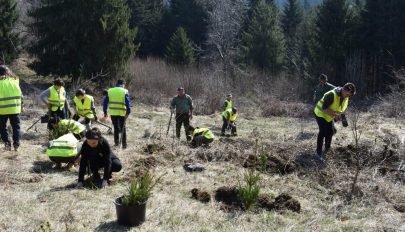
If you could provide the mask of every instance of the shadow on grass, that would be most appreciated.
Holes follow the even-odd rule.
[[[301,154],[300,154],[296,157],[295,162],[301,169],[306,170],[314,170],[312,169],[320,170],[326,168],[326,163],[320,159],[318,155],[314,154],[305,153]]]
[[[96,190],[102,189],[101,188],[101,181],[97,181],[92,177],[94,176],[90,176],[90,177],[84,180],[83,187],[78,189]],[[71,190],[76,189],[77,182],[73,182],[65,186],[62,186],[51,189],[50,192],[68,191]]]
[[[72,170],[71,172],[68,168],[65,167],[59,168],[52,167],[54,166],[54,163],[52,161],[48,160],[38,160],[40,161],[35,161],[34,160],[33,165],[30,170],[31,173],[39,173],[48,174],[64,172],[68,175],[77,175],[77,171]]]
[[[116,221],[109,221],[111,222],[106,222],[101,224],[97,227],[96,227],[94,231],[97,232],[117,231],[129,231],[130,229],[130,228],[119,225]]]

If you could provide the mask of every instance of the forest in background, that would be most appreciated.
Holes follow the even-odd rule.
[[[180,70],[194,68],[198,70],[213,70],[218,78],[232,80],[224,82],[233,86],[221,86],[230,90],[244,78],[251,78],[255,75],[261,76],[263,82],[270,84],[281,79],[293,80],[305,86],[308,94],[321,72],[327,74],[331,83],[341,85],[347,82],[355,83],[361,96],[373,96],[390,91],[389,85],[398,83],[397,74],[405,64],[405,11],[405,2],[400,0],[325,0],[317,4],[313,1],[287,0],[283,2],[268,0],[169,0],[92,0],[84,2],[79,0],[31,0],[27,1],[1,0],[0,11],[0,51],[2,62],[8,64],[23,54],[28,54],[31,59],[30,67],[39,75],[67,76],[73,80],[91,79],[101,81],[123,75],[132,78],[128,68],[136,56],[145,61],[149,58],[161,59]]]

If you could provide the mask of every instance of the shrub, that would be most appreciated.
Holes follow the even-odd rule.
[[[141,204],[146,202],[152,194],[152,191],[156,184],[160,182],[162,176],[158,177],[157,177],[153,175],[147,170],[136,177],[132,180],[128,188],[128,193],[121,198],[121,204],[124,205],[136,205]]]

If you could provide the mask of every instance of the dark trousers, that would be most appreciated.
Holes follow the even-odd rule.
[[[68,117],[67,118],[67,113],[65,107],[61,110],[59,109],[55,111],[51,111],[51,116],[55,116],[53,117],[57,116],[61,119],[67,119]]]
[[[213,142],[214,139],[208,139],[202,135],[201,135],[194,137],[191,143],[191,145],[197,147],[202,145],[203,144],[208,144],[212,142]]]
[[[66,112],[65,108],[64,108],[61,110],[59,109],[55,111],[50,111],[50,117],[58,117],[60,119],[66,119],[68,118]],[[49,122],[48,123],[47,128],[50,129],[52,128]]]
[[[100,162],[96,162],[93,160],[89,161],[90,169],[96,181],[100,181],[101,179],[99,172],[99,168],[100,169],[104,167],[104,163]],[[119,161],[118,157],[113,154],[111,154],[111,170],[107,177],[111,178],[112,171],[113,172],[118,172],[122,169],[122,165],[120,159]]]
[[[315,116],[319,129],[317,140],[317,154],[320,155],[322,154],[322,150],[324,141],[325,139],[325,152],[329,150],[331,145],[332,138],[334,133],[333,132],[333,121],[329,122],[328,122],[323,118]]]
[[[7,121],[10,120],[10,122],[13,132],[13,143],[14,147],[16,147],[20,146],[20,119],[19,114],[10,114],[8,115],[0,115],[0,128],[1,138],[4,143],[6,143],[11,146],[11,143],[9,139],[9,136],[7,128]]]
[[[179,138],[180,138],[180,132],[182,124],[184,125],[184,128],[186,136],[187,141],[190,141],[191,139],[191,137],[188,131],[189,123],[190,125],[189,118],[189,114],[187,113],[179,113],[181,114],[176,114],[176,137]]]
[[[78,114],[74,114],[76,115],[73,115],[72,119],[76,121],[77,121],[81,118],[80,117]],[[86,124],[88,124],[92,121],[88,118],[84,117],[84,123]]]
[[[111,120],[114,128],[114,142],[116,146],[119,145],[120,140],[119,142],[120,133],[122,132],[122,139],[121,137],[122,142],[122,146],[125,147],[127,146],[126,134],[125,121],[125,117],[123,116],[111,116]]]
[[[237,130],[236,132],[236,124],[235,126],[233,122],[235,121],[230,121],[229,125],[228,126],[228,121],[224,116],[223,118],[223,125],[221,131],[222,134],[225,134],[225,130],[229,127],[231,128],[231,134],[236,134]]]

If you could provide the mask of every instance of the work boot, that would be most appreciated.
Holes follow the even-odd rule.
[[[7,142],[5,142],[5,150],[7,151],[11,151],[11,143]]]
[[[231,136],[235,136],[236,138],[237,134],[238,133],[232,133]]]
[[[14,151],[18,151],[19,145],[14,145]]]
[[[74,167],[74,163],[68,163],[66,167],[66,169],[70,170],[71,169]]]

